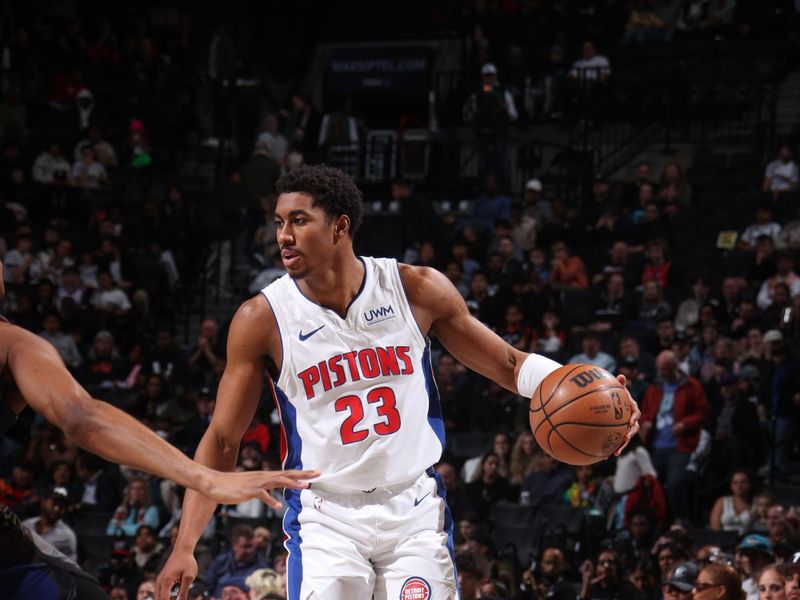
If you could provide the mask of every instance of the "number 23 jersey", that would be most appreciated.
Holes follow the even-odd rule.
[[[281,458],[284,469],[319,469],[321,474],[314,485],[341,492],[369,490],[414,479],[440,459],[444,444],[444,430],[439,399],[432,372],[429,343],[420,330],[409,306],[395,260],[361,257],[365,270],[361,289],[348,307],[344,318],[306,297],[287,274],[262,290],[272,309],[278,324],[282,346],[282,366],[277,380],[269,382],[281,419]]]

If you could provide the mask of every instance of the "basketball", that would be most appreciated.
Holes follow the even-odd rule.
[[[537,442],[546,452],[559,461],[573,465],[587,465],[603,460],[620,447],[627,431],[631,410],[625,389],[613,375],[602,368],[589,364],[568,364],[557,369],[544,378],[535,391],[530,403],[530,426]]]

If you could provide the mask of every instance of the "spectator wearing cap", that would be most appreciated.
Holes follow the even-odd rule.
[[[464,120],[473,125],[477,139],[480,176],[491,170],[499,174],[502,181],[507,184],[509,180],[508,171],[508,157],[506,145],[509,124],[518,121],[518,114],[512,93],[499,82],[498,71],[494,64],[486,62],[481,69],[481,87],[470,95],[464,108]]]
[[[700,368],[699,362],[695,356],[691,351],[691,345],[689,337],[684,332],[677,332],[673,341],[672,350],[676,357],[680,371],[686,375],[694,375],[698,373]]]
[[[551,204],[543,198],[543,186],[541,180],[537,178],[531,178],[526,183],[524,193],[524,206],[525,210],[535,221],[537,229],[541,229],[544,225],[553,221],[553,214]]]
[[[777,284],[782,283],[788,286],[790,295],[792,297],[800,293],[800,277],[794,271],[794,260],[792,254],[787,251],[780,251],[777,255],[776,264],[777,273],[763,282],[759,290],[757,297],[757,305],[760,310],[765,310],[772,304],[774,291]]]
[[[215,406],[216,388],[204,386],[196,390],[189,391],[187,395],[189,400],[194,400],[195,408],[195,415],[170,436],[170,441],[188,455],[193,456],[199,442],[209,425]]]
[[[758,590],[757,577],[760,571],[772,561],[773,557],[770,540],[761,534],[749,534],[743,538],[737,547],[735,555],[735,563],[737,568],[746,578],[742,583],[742,589],[747,595],[747,600],[758,600]]]
[[[697,566],[692,562],[683,562],[674,567],[666,580],[662,585],[662,591],[664,600],[691,600],[692,596],[692,592],[699,570]]]
[[[742,394],[738,377],[726,370],[707,386],[711,411],[706,429],[714,440],[714,453],[718,459],[743,467],[756,468],[759,460],[761,435],[759,427],[759,417],[755,404]]]
[[[130,548],[129,540],[119,539],[112,542],[109,563],[100,568],[98,579],[105,590],[114,587],[123,587],[127,592],[129,599],[137,598],[138,589],[144,578],[136,566]]]
[[[68,498],[68,490],[62,487],[52,486],[45,491],[40,502],[40,516],[24,520],[23,524],[53,546],[63,554],[74,561],[77,561],[77,537],[75,533],[61,518],[67,506]]]
[[[632,356],[624,356],[617,366],[620,373],[626,377],[628,391],[637,403],[641,403],[648,386],[647,382],[641,377],[638,368],[639,362],[637,358]]]
[[[800,376],[797,364],[790,354],[787,343],[768,332],[764,335],[765,343],[769,338],[770,350],[770,359],[763,372],[761,391],[759,395],[759,413],[762,420],[762,427],[766,429],[771,438],[770,463],[778,477],[788,476],[790,472],[791,448],[800,415]]]
[[[709,407],[701,384],[693,377],[684,375],[679,369],[676,355],[670,351],[664,351],[657,358],[658,379],[647,388],[642,405],[641,437],[651,450],[654,465],[665,488],[668,500],[676,517],[689,518],[689,500],[686,488],[688,481],[687,465],[699,442],[700,432],[708,416]]]
[[[217,556],[208,568],[205,579],[208,587],[214,597],[219,598],[223,590],[223,582],[228,578],[237,577],[243,579],[258,569],[267,567],[266,557],[256,554],[254,534],[252,528],[246,525],[241,524],[233,527],[230,536],[230,550]]]
[[[615,372],[617,364],[613,356],[601,350],[601,341],[599,335],[593,332],[587,332],[582,339],[582,352],[571,357],[568,362],[573,363],[585,363],[594,365],[602,368],[610,372]]]

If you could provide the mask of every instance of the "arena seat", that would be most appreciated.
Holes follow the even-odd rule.
[[[497,525],[492,529],[491,537],[499,555],[513,553],[518,563],[525,566],[529,565],[535,555],[534,544],[536,533],[536,524],[526,525],[514,524],[516,525]]]
[[[457,458],[469,458],[481,455],[486,451],[491,442],[492,436],[488,433],[454,433],[448,437],[448,448],[450,453]]]
[[[706,545],[714,545],[718,546],[724,551],[730,552],[734,550],[739,537],[738,532],[726,531],[721,531],[709,529],[699,529],[695,531],[695,540],[694,545],[696,549]]]
[[[518,526],[523,525],[533,525],[536,515],[536,508],[529,505],[521,505],[514,502],[500,501],[492,507],[490,515],[491,520],[497,525],[505,525],[509,526],[514,525]]]

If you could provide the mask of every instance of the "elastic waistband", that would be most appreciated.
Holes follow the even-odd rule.
[[[411,479],[395,483],[384,485],[379,485],[372,488],[361,490],[333,485],[326,482],[311,482],[309,489],[316,491],[320,491],[335,494],[361,496],[383,493],[384,494],[394,495],[416,483],[422,476],[432,477],[435,473],[434,467],[429,467],[425,472]]]

